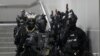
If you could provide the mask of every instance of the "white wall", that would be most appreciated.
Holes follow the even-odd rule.
[[[78,19],[77,26],[81,27],[85,32],[89,31],[90,32],[89,36],[90,34],[90,38],[92,45],[91,43],[93,53],[99,53],[100,49],[99,48],[99,31],[100,33],[99,28],[99,0],[41,0],[44,2],[46,9],[48,12],[48,14],[52,13],[49,11],[57,9],[61,11],[65,11],[65,7],[67,2],[69,4],[69,8],[74,10],[74,11],[78,17]]]

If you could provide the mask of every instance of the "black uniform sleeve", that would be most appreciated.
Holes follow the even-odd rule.
[[[80,48],[81,56],[89,56],[90,55],[89,51],[90,52],[89,48],[90,48],[89,44],[90,46],[89,39],[86,35],[86,33],[82,30],[80,28],[78,33],[80,38],[79,37],[80,43]]]

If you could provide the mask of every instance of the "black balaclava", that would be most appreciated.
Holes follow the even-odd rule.
[[[32,30],[35,26],[35,19],[28,19],[27,24],[29,30]]]

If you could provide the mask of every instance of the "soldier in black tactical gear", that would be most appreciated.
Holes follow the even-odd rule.
[[[35,25],[35,19],[36,15],[31,14],[27,14],[26,17],[27,17],[27,21],[22,20],[22,19],[18,21],[18,25],[19,29],[14,29],[17,30],[13,32],[15,32],[14,35],[14,36],[18,36],[15,38],[15,44],[17,45],[17,49],[16,56],[23,56],[27,55],[25,56],[36,55],[37,52],[36,53],[32,51],[36,51],[37,50],[33,50],[36,49],[36,45],[33,47],[32,47],[34,44],[35,43],[35,44],[38,42],[33,42],[33,41],[37,41],[37,39],[35,40],[33,39],[37,37],[33,37],[36,36],[37,31]],[[32,48],[32,50],[30,50],[30,48],[31,46]],[[20,23],[20,21],[21,21],[21,22]],[[19,28],[19,26],[20,26],[20,27]],[[32,43],[32,44],[31,45],[31,43]],[[33,54],[33,53],[34,53],[35,54]]]
[[[38,15],[36,20],[36,24],[39,31],[40,32],[44,33],[46,29],[47,22],[44,14],[40,15]]]
[[[67,26],[66,30],[67,29],[65,32],[64,36],[62,40],[62,46],[64,47],[61,48],[62,56],[83,56],[86,51],[87,53],[88,49],[86,45],[88,44],[88,38],[86,36],[85,32],[81,29],[76,26],[77,18],[78,17],[74,14],[73,10],[70,10],[69,15],[69,17],[66,23],[67,23],[66,27]]]
[[[58,56],[59,54],[59,38],[60,30],[62,25],[62,21],[63,13],[57,10],[55,10],[55,16],[53,13],[53,11],[52,11],[50,16],[52,20],[51,23],[51,31],[52,35],[51,37],[52,41],[51,39],[50,44],[52,47],[50,54],[50,56]]]
[[[17,22],[17,26],[14,28],[14,32],[15,44],[18,45],[18,43],[16,42],[20,41],[16,39],[20,37],[18,37],[18,32],[19,32],[21,27],[24,26],[24,22],[25,21],[21,20]]]
[[[14,28],[14,37],[16,35],[17,31],[17,29],[20,29],[18,28],[25,24],[25,22],[27,18],[25,15],[25,10],[22,10],[21,13],[21,15],[18,15],[16,19],[17,26]]]
[[[52,34],[53,39],[54,38],[54,42],[55,44],[54,44],[54,47],[55,47],[53,50],[56,48],[57,51],[59,51],[62,46],[61,44],[61,40],[64,37],[62,35],[65,34],[63,32],[65,32],[66,29],[65,29],[67,26],[66,26],[66,22],[68,18],[68,13],[70,12],[68,11],[68,4],[66,4],[66,12],[65,13],[64,12],[60,12],[61,11],[55,10],[55,15],[54,15],[53,11],[51,11],[51,15],[50,16],[52,20],[51,22],[51,32],[55,34]],[[55,55],[54,56],[55,56],[56,54],[54,53]],[[58,48],[58,50],[57,49]],[[65,30],[64,29],[65,29]],[[55,52],[55,51],[54,52]]]
[[[25,10],[22,10],[21,13],[21,15],[18,15],[16,19],[17,26],[14,28],[14,32],[15,44],[18,45],[17,41],[18,42],[19,42],[18,38],[20,38],[16,36],[18,36],[18,33],[21,27],[24,26],[27,18],[25,15]],[[16,38],[17,38],[17,39],[16,40]]]
[[[23,29],[25,29],[24,32],[24,36],[21,42],[20,41],[21,46],[23,43],[24,49],[24,50],[21,55],[22,56],[39,56],[40,54],[40,52],[38,46],[38,32],[39,32],[36,27],[36,17],[37,15],[30,14],[32,15],[28,15],[27,26]]]
[[[49,42],[49,33],[50,32],[46,31],[46,28],[47,22],[44,14],[40,15],[39,14],[36,20],[36,24],[39,31],[38,35],[38,39],[39,43],[38,41],[38,46],[40,50],[41,55],[39,56],[48,56],[49,54],[50,49]]]
[[[22,37],[20,32],[21,28],[22,28],[26,25],[25,24],[27,17],[25,15],[25,10],[22,10],[21,13],[21,15],[17,16],[16,20],[17,24],[17,25],[14,29],[14,40],[15,38],[14,42],[17,48],[16,53],[17,51],[16,56],[20,56],[20,54],[23,50],[23,49],[20,45],[19,47],[20,43]]]

